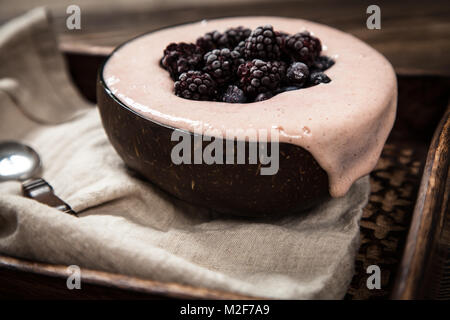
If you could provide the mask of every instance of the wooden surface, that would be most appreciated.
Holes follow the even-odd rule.
[[[450,256],[450,213],[449,209],[450,181],[450,105],[436,132],[430,147],[418,196],[403,258],[400,266],[398,278],[392,296],[396,299],[429,298],[450,299],[450,272],[449,268]]]
[[[411,220],[417,220],[417,216],[441,215],[438,211],[431,210],[424,212],[420,209],[415,209],[419,186],[425,173],[429,171],[430,164],[425,165],[425,160],[436,153],[436,149],[429,148],[433,130],[430,126],[436,127],[440,119],[448,119],[448,113],[444,115],[448,103],[450,79],[435,76],[398,75],[399,90],[398,111],[396,122],[375,169],[371,172],[371,194],[361,220],[361,245],[356,258],[355,267],[356,271],[348,292],[347,299],[385,299],[391,297],[395,299],[411,299],[423,297],[419,291],[414,291],[407,298],[404,287],[393,294],[393,289],[406,280],[417,286],[426,284],[420,279],[425,278],[425,271],[419,275],[405,272],[409,265],[403,257],[404,247],[410,247],[414,238],[429,244],[429,234],[410,232]],[[381,290],[369,290],[366,285],[367,275],[366,270],[369,265],[379,265],[382,274]],[[441,192],[423,201],[430,207],[444,206],[443,189],[437,189]],[[414,263],[419,270],[432,260],[428,255],[426,260],[414,258],[408,263]],[[441,177],[441,172],[435,172],[433,177],[436,184],[446,184],[445,175]],[[447,158],[441,157],[448,163],[448,149],[442,152],[447,154]],[[449,140],[442,140],[441,144],[449,144]],[[417,249],[425,256],[426,250]],[[430,233],[436,232],[431,228]],[[435,132],[440,132],[440,128]]]
[[[119,0],[112,1],[110,6],[97,2],[80,1],[82,12],[82,31],[68,31],[65,26],[65,8],[68,1],[51,1],[51,8],[62,48],[71,54],[66,55],[74,80],[86,96],[93,100],[92,86],[95,82],[96,67],[104,57],[114,46],[135,35],[164,26],[211,17],[256,14],[261,14],[300,17],[324,23],[354,34],[380,51],[392,62],[397,71],[404,75],[399,77],[399,110],[396,124],[377,167],[371,176],[372,194],[361,223],[361,247],[356,260],[356,274],[347,295],[348,299],[388,298],[394,287],[393,298],[437,297],[436,292],[448,290],[432,284],[440,283],[427,275],[434,274],[444,277],[442,265],[448,260],[449,224],[443,213],[448,209],[448,174],[448,150],[441,146],[447,143],[436,135],[424,169],[432,135],[447,106],[449,92],[448,79],[437,75],[450,75],[450,20],[449,2],[440,0],[425,3],[421,1],[377,1],[382,11],[382,30],[367,30],[365,25],[367,1],[284,1],[243,4],[221,2],[194,5],[189,1],[177,1],[178,8],[170,2],[158,5],[152,0],[149,5],[137,0],[125,3]],[[147,298],[188,297],[230,298],[235,295],[202,289],[162,283],[106,273],[86,270],[83,291],[76,293],[65,288],[65,266],[52,266],[0,256],[0,297],[41,297],[122,298],[143,297]],[[374,263],[382,266],[382,290],[367,290],[365,267]],[[0,22],[30,7],[30,1],[18,0],[19,6],[15,7],[14,2],[1,3]],[[424,175],[417,203],[416,199],[423,171]],[[411,219],[414,227],[407,240]],[[406,253],[400,266],[400,261],[407,241]],[[436,229],[441,232],[432,237]],[[440,127],[442,134],[445,124]]]
[[[81,290],[67,290],[66,281],[70,274],[66,266],[27,261],[0,255],[0,298],[18,298],[41,299],[53,298],[62,299],[113,299],[117,298],[136,299],[166,299],[170,298],[183,299],[250,299],[252,297],[213,290],[172,283],[165,283],[104,272],[81,269]]]
[[[450,1],[446,0],[420,1],[396,1],[382,0],[374,2],[381,7],[381,30],[367,30],[366,25],[366,8],[374,1],[360,0],[339,0],[267,1],[222,1],[190,0],[164,1],[116,0],[78,1],[82,15],[82,30],[67,30],[66,25],[66,6],[74,2],[69,0],[51,0],[49,5],[54,17],[55,27],[64,46],[86,46],[108,50],[133,36],[165,26],[215,17],[253,15],[273,15],[303,18],[326,24],[350,33],[367,42],[386,56],[398,72],[403,69],[414,70],[430,74],[450,74]],[[46,1],[19,0],[4,2],[0,11],[0,22],[30,7]]]
[[[355,274],[345,299],[388,299],[395,284],[410,280],[414,284],[418,284],[416,275],[397,276],[404,274],[405,266],[397,273],[406,243],[423,169],[432,135],[446,108],[449,95],[449,78],[440,76],[399,75],[399,104],[397,121],[379,162],[371,176],[371,184],[372,192],[361,222],[361,245],[355,261]],[[79,291],[67,290],[65,283],[67,275],[66,266],[58,266],[0,256],[0,297],[33,298],[81,298],[85,299],[136,298],[160,299],[169,298],[206,298],[237,299],[250,298],[235,294],[176,284],[166,284],[155,281],[90,270],[82,270],[83,289]],[[96,60],[99,64],[105,57],[86,54],[65,52],[71,70],[85,70],[85,64],[93,66]],[[366,286],[367,275],[366,268],[373,264],[379,265],[382,271],[382,290],[368,290]],[[95,86],[95,74],[85,73],[85,80],[80,72],[75,82],[85,95],[92,91],[88,85]],[[438,204],[442,197],[431,196],[423,199],[428,207]],[[415,233],[409,238],[428,242],[428,236]],[[395,298],[413,298],[418,296],[415,291],[409,296],[403,296],[405,290],[401,289]],[[434,215],[435,210],[421,211],[416,210],[415,216]],[[411,260],[418,266],[428,263],[428,259]],[[441,181],[435,171],[433,182]],[[431,148],[432,155],[438,149]],[[443,148],[441,155],[449,151]],[[413,263],[407,262],[406,267]]]

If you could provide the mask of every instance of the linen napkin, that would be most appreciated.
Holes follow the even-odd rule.
[[[20,182],[0,182],[0,253],[48,263],[71,265],[168,282],[174,282],[238,293],[258,297],[292,299],[338,299],[344,297],[354,271],[354,261],[359,242],[359,221],[369,193],[368,176],[356,182],[345,197],[329,200],[308,211],[280,218],[247,219],[221,215],[207,209],[194,206],[174,198],[154,186],[135,177],[129,172],[108,141],[102,127],[97,108],[82,100],[70,82],[44,8],[37,8],[7,23],[0,28],[0,140],[18,140],[35,148],[43,160],[43,177],[51,183],[57,194],[79,213],[79,217],[74,217],[22,196]]]

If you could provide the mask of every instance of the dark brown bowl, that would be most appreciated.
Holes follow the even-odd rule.
[[[175,165],[171,158],[171,150],[179,141],[171,141],[172,132],[177,129],[157,122],[147,118],[126,106],[109,90],[103,78],[103,68],[107,60],[99,72],[97,84],[97,99],[104,128],[111,143],[127,165],[164,190],[180,199],[225,213],[247,216],[256,216],[273,215],[300,211],[310,207],[329,196],[328,189],[328,176],[308,151],[295,145],[284,143],[279,143],[279,171],[274,175],[263,175],[259,174],[262,163],[248,164],[185,164]],[[252,143],[245,141],[246,151]],[[183,131],[192,137],[194,133]],[[204,142],[204,147],[210,142]],[[227,145],[224,139],[223,146]],[[235,143],[235,156],[237,151]]]

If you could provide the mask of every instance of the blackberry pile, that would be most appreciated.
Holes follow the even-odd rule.
[[[247,96],[251,98],[256,96],[261,93],[271,92],[276,89],[279,88],[286,75],[286,66],[284,62],[280,61],[265,62],[265,61],[258,59],[253,59],[253,60],[242,64],[239,66],[237,72],[239,80],[239,85]]]
[[[326,56],[321,55],[322,46],[319,39],[306,31],[300,32],[292,35],[279,31],[275,31],[271,25],[265,25],[252,30],[244,27],[230,28],[223,32],[215,31],[209,32],[197,39],[195,43],[172,43],[167,46],[161,60],[161,66],[167,70],[174,81],[174,91],[176,95],[187,99],[198,100],[220,101],[230,103],[246,103],[266,100],[280,93],[330,82],[332,80],[323,72],[335,64],[334,60]]]

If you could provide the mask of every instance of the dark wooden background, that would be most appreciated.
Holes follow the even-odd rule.
[[[140,0],[32,0],[0,0],[0,23],[5,21],[37,5],[48,5],[54,16],[55,26],[63,47],[82,47],[89,45],[106,52],[116,45],[135,35],[161,27],[184,22],[223,16],[254,15],[273,15],[303,18],[323,23],[351,33],[370,44],[385,55],[398,71],[406,70],[413,72],[436,74],[450,74],[450,0],[381,1],[339,0],[268,1],[254,0],[152,0],[148,1]],[[78,4],[81,9],[81,20],[82,30],[67,30],[65,21],[67,17],[66,9],[69,4]],[[367,30],[366,25],[366,7],[371,4],[378,4],[381,9],[381,30]]]
[[[391,292],[406,238],[421,176],[420,168],[424,164],[430,138],[447,105],[448,97],[448,77],[450,73],[450,1],[367,1],[345,0],[341,1],[321,0],[288,1],[234,0],[92,0],[32,0],[0,0],[0,24],[40,4],[47,4],[52,13],[61,48],[65,51],[73,78],[84,94],[94,100],[96,68],[104,56],[86,56],[86,52],[107,54],[118,44],[136,35],[166,26],[191,21],[224,16],[251,15],[273,15],[303,18],[323,23],[348,32],[367,42],[385,55],[401,75],[399,79],[399,120],[384,151],[379,165],[372,175],[372,185],[373,193],[362,222],[362,247],[356,261],[357,274],[353,280],[347,299],[387,298]],[[0,297],[74,297],[64,287],[65,282],[55,276],[57,267],[38,265],[33,262],[13,261],[9,258],[0,257]],[[129,287],[130,280],[115,280],[116,289],[111,289],[111,275],[105,276],[106,288],[99,286],[99,275],[93,272],[95,281],[84,287],[82,298],[117,297],[148,297],[140,289],[122,291],[123,284]],[[374,262],[382,264],[388,275],[383,281],[383,290],[375,293],[365,288],[365,266]],[[74,2],[80,6],[82,17],[82,30],[71,31],[66,28],[66,7]],[[367,30],[366,25],[366,7],[374,3],[381,7],[381,30]],[[48,268],[52,273],[46,281],[29,271],[47,272]],[[154,290],[154,285],[145,287]],[[410,188],[399,188],[400,184]],[[423,263],[415,263],[421,268]],[[426,239],[420,235],[415,238]],[[79,57],[74,51],[80,51]],[[65,270],[63,265],[58,270]],[[402,196],[407,191],[408,196]]]

